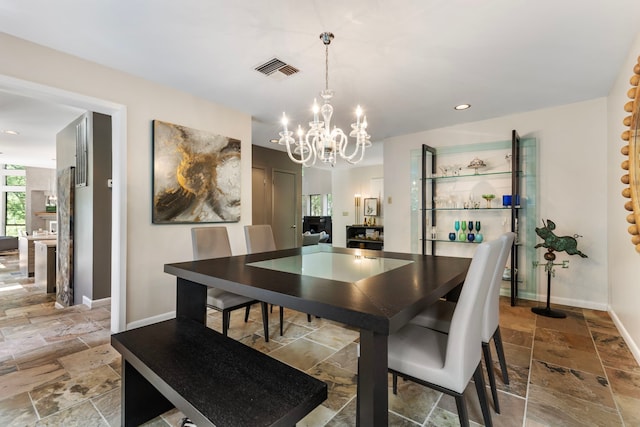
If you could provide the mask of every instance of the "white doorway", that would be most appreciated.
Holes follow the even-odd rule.
[[[119,332],[126,329],[126,249],[127,245],[126,224],[126,168],[127,164],[126,149],[127,144],[126,135],[126,106],[112,102],[18,79],[0,74],[0,89],[19,94],[109,115],[112,117],[112,179],[113,183],[112,192],[112,219],[111,250],[112,259],[111,272],[111,332]]]

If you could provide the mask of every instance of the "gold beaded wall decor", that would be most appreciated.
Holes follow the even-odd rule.
[[[622,196],[629,200],[625,202],[624,208],[631,213],[627,215],[627,221],[631,224],[628,228],[628,232],[632,235],[631,240],[637,252],[640,253],[640,91],[638,88],[640,81],[640,57],[639,57],[633,69],[633,74],[630,80],[632,87],[627,93],[631,101],[627,102],[624,107],[625,111],[632,114],[623,120],[624,127],[628,125],[629,129],[624,131],[620,137],[629,144],[622,147],[621,153],[628,158],[623,161],[621,166],[626,172],[621,179],[622,183],[628,186],[622,190]]]

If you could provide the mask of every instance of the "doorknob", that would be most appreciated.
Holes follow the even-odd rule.
[[[295,229],[297,226],[295,224],[290,227],[293,229]]]

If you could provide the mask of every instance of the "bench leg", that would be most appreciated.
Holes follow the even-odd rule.
[[[125,427],[133,426],[137,426],[158,416],[174,408],[174,405],[169,401],[152,385],[128,362],[123,359],[122,376],[121,419],[121,425]]]

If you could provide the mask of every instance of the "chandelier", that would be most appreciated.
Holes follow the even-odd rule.
[[[315,165],[317,160],[327,164],[335,165],[338,156],[352,164],[360,162],[364,157],[365,148],[371,147],[370,136],[366,131],[367,125],[366,116],[362,116],[362,110],[358,104],[356,111],[356,122],[351,125],[351,130],[349,137],[355,138],[355,146],[350,152],[348,151],[349,139],[343,131],[335,126],[331,130],[331,119],[333,112],[333,108],[330,102],[334,92],[328,88],[328,47],[335,35],[329,32],[320,33],[320,38],[325,46],[325,89],[319,93],[324,102],[320,108],[314,98],[313,110],[313,121],[309,123],[309,129],[305,132],[299,124],[296,133],[297,139],[293,137],[293,131],[288,130],[288,120],[284,112],[282,119],[283,131],[279,133],[280,137],[278,143],[286,146],[288,155],[293,162],[309,167]],[[320,114],[323,120],[318,119]]]

